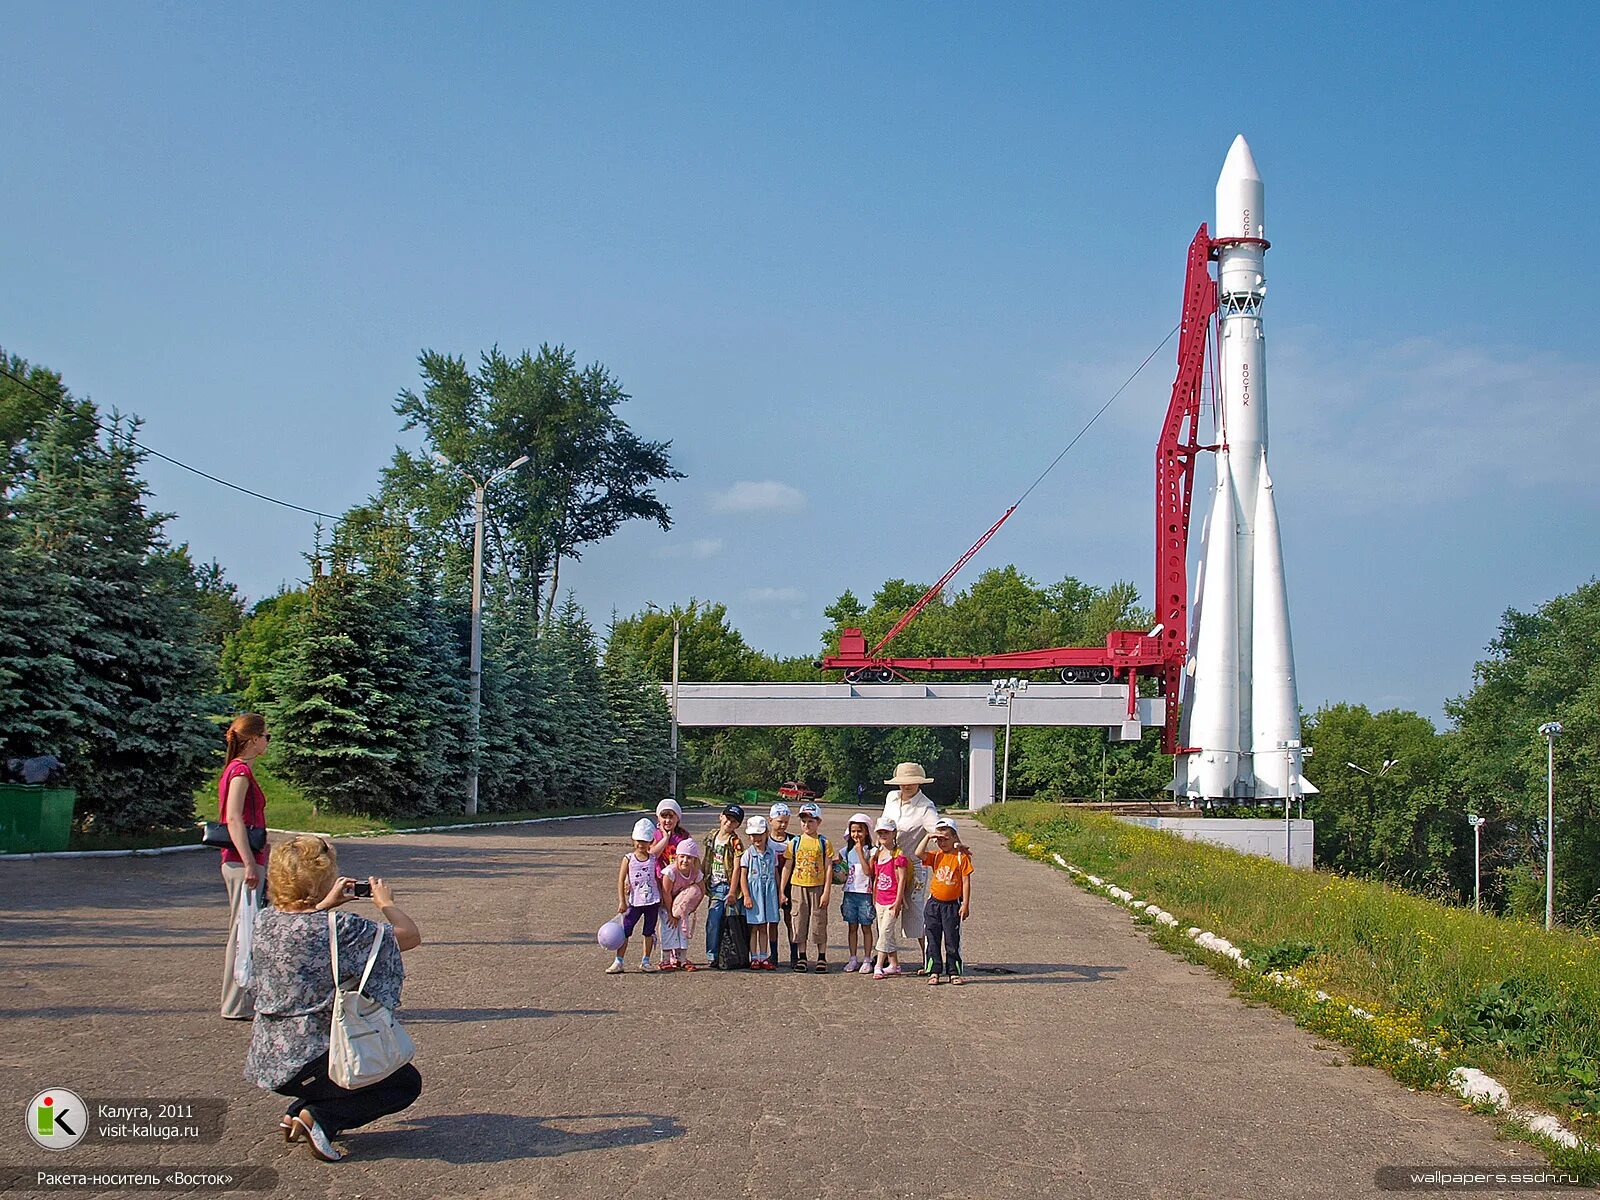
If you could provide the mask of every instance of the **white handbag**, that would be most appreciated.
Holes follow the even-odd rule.
[[[257,888],[246,888],[236,915],[235,942],[235,953],[233,965],[233,981],[239,988],[250,988],[253,983],[253,933],[256,916],[259,910]]]
[[[390,932],[389,926],[380,926],[357,987],[349,992],[341,986],[335,913],[330,910],[328,916],[333,977],[335,986],[329,1047],[328,1076],[333,1083],[350,1091],[381,1081],[411,1061],[415,1053],[414,1043],[395,1018],[393,1011],[363,993],[384,939]]]

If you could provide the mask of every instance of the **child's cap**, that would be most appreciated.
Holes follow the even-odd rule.
[[[752,815],[748,820],[746,827],[746,832],[751,835],[766,834],[768,827],[767,819],[757,815]]]
[[[648,817],[638,819],[633,827],[632,832],[632,839],[638,841],[653,842],[655,838],[655,824]]]
[[[812,802],[806,802],[800,806],[799,815],[803,818],[809,817],[821,819],[821,811],[819,806]]]
[[[885,816],[880,816],[877,820],[874,826],[875,831],[882,831],[897,832],[897,826],[895,821]]]
[[[687,838],[678,844],[675,851],[676,855],[686,855],[692,858],[699,858],[701,854],[701,848],[696,840],[692,838]]]
[[[858,812],[850,816],[847,826],[859,823],[871,830],[872,827],[872,820],[866,813]]]
[[[953,835],[956,831],[956,824],[953,819],[946,817],[940,817],[935,822],[934,828],[936,832],[940,830],[949,830]]]
[[[682,809],[678,802],[672,798],[667,798],[660,801],[656,807],[655,811],[658,816],[667,811],[671,811],[682,817]]]
[[[743,823],[745,816],[744,809],[739,805],[734,803],[726,806],[722,811],[722,815],[727,817],[736,824]]]
[[[786,803],[780,801],[772,805],[769,811],[769,817],[773,819],[790,816],[792,812]]]

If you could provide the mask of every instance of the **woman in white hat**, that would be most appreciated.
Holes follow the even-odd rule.
[[[938,814],[932,802],[921,790],[923,785],[935,782],[925,775],[919,763],[901,761],[890,779],[884,781],[897,789],[888,793],[882,816],[895,823],[900,847],[915,847],[925,833],[932,833]],[[922,949],[922,967],[919,974],[927,971],[924,909],[932,871],[913,858],[912,889],[906,900],[902,916],[902,929],[907,939],[914,938]]]

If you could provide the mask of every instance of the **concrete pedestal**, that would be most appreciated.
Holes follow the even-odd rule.
[[[969,741],[968,784],[967,790],[969,810],[978,811],[995,801],[995,753],[997,726],[971,726]]]

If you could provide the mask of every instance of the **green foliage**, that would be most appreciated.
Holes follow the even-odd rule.
[[[273,672],[286,658],[299,629],[299,622],[309,602],[308,590],[302,588],[282,591],[257,603],[224,642],[219,662],[222,688],[233,697],[239,710],[265,712],[274,707],[277,699],[273,687]]]
[[[1446,706],[1458,729],[1457,764],[1464,786],[1489,821],[1483,831],[1487,853],[1491,846],[1495,865],[1524,864],[1544,880],[1547,744],[1537,731],[1541,724],[1556,719],[1565,731],[1555,742],[1556,812],[1556,904],[1559,918],[1576,922],[1600,906],[1600,582],[1592,581],[1530,613],[1507,610],[1486,658],[1475,665],[1473,690]]]
[[[525,467],[505,475],[488,492],[484,562],[487,586],[507,598],[536,604],[544,594],[544,620],[553,613],[562,560],[581,558],[584,547],[611,535],[629,521],[643,519],[669,529],[670,513],[654,492],[655,483],[683,477],[670,464],[670,443],[642,440],[615,411],[630,398],[600,363],[579,369],[574,355],[563,347],[545,346],[510,359],[495,347],[481,356],[478,372],[469,372],[464,359],[425,350],[419,358],[423,379],[422,391],[404,390],[394,404],[407,429],[422,428],[426,441],[422,454],[399,450],[383,477],[382,502],[413,522],[425,556],[442,563],[448,589],[459,596],[467,591],[472,553],[472,488],[462,470],[483,481],[524,454],[531,460]],[[459,470],[436,463],[433,452],[443,453]]]
[[[1316,943],[1299,939],[1286,939],[1267,946],[1254,946],[1247,944],[1243,947],[1253,966],[1261,972],[1290,972],[1301,966],[1308,960],[1321,952],[1321,947]]]
[[[1600,1064],[1577,1053],[1566,1051],[1559,1054],[1555,1062],[1545,1065],[1540,1072],[1540,1081],[1552,1088],[1552,1096],[1556,1103],[1567,1105],[1591,1118],[1600,1117]]]
[[[1549,994],[1540,994],[1519,980],[1513,978],[1486,985],[1446,1008],[1435,1017],[1434,1023],[1464,1045],[1496,1046],[1509,1053],[1525,1055],[1545,1047],[1550,1037],[1556,1006]]]
[[[618,804],[668,795],[672,758],[670,744],[670,713],[667,700],[659,684],[634,660],[611,655],[609,644],[606,660],[601,670],[607,707],[613,731],[611,757],[611,801]]]
[[[1307,761],[1307,777],[1320,789],[1307,806],[1316,822],[1315,861],[1341,871],[1383,879],[1439,895],[1471,898],[1471,834],[1452,774],[1448,736],[1441,737],[1427,719],[1411,711],[1390,710],[1374,714],[1362,705],[1337,704],[1322,707],[1304,721],[1303,738],[1316,751]]]
[[[605,650],[606,663],[613,666],[626,658],[638,670],[662,682],[671,680],[674,620],[679,626],[680,679],[701,682],[745,681],[770,678],[772,662],[751,649],[741,634],[728,623],[726,605],[691,599],[686,607],[675,606],[668,612],[649,610],[613,622]]]
[[[214,756],[214,643],[204,623],[202,590],[226,588],[219,572],[197,573],[184,548],[172,549],[162,534],[167,515],[149,512],[139,470],[144,454],[131,443],[139,424],[114,416],[104,424],[92,403],[73,399],[56,378],[11,357],[7,368],[56,396],[53,404],[6,379],[0,391],[0,431],[7,441],[0,492],[0,689],[0,756],[52,753],[64,763],[68,783],[80,792],[76,810],[79,823],[115,833],[188,822],[188,795]]]

